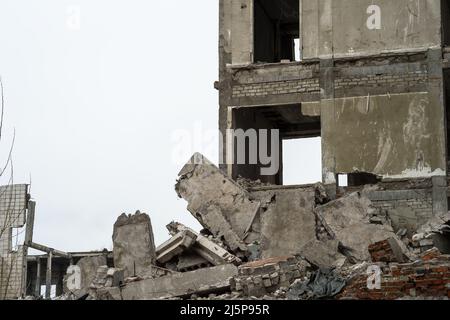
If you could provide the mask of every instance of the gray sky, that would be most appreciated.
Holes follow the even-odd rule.
[[[212,85],[218,78],[218,0],[181,1],[115,0],[0,0],[0,74],[4,81],[6,99],[5,136],[1,144],[1,160],[5,159],[14,127],[17,133],[14,154],[14,183],[28,183],[32,179],[32,196],[37,202],[34,241],[67,251],[110,249],[113,223],[122,212],[133,213],[138,209],[151,215],[157,244],[169,238],[165,226],[174,219],[199,230],[199,225],[186,210],[186,201],[177,198],[173,187],[182,164],[173,161],[177,132],[215,132],[218,120],[218,96]],[[302,183],[320,180],[320,147],[317,139],[303,143],[304,153],[317,155],[308,162],[302,162],[295,147],[287,147],[285,151],[290,154],[289,170],[294,170],[289,183],[303,177]],[[201,151],[213,161],[218,162],[213,135],[193,145],[192,152]],[[78,9],[81,18],[78,30],[76,20]]]

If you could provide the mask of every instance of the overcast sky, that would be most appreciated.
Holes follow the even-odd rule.
[[[179,133],[203,132],[201,140],[192,145],[192,152],[201,151],[213,161],[217,162],[216,132],[218,119],[218,95],[212,84],[218,79],[218,0],[175,1],[151,0],[0,0],[0,72],[5,88],[6,107],[4,137],[0,145],[2,158],[6,157],[14,128],[17,132],[14,153],[14,183],[32,183],[31,193],[37,204],[34,238],[36,242],[66,251],[85,251],[112,248],[111,236],[114,222],[122,212],[133,213],[138,209],[151,215],[157,245],[169,237],[164,225],[175,219],[199,230],[199,225],[186,210],[186,201],[178,199],[174,190],[177,174],[188,157],[177,163],[172,160],[179,152]],[[320,180],[320,146],[317,139],[308,142],[302,153],[309,155],[309,162],[302,162],[298,148],[286,146],[285,152],[291,155],[287,167],[297,172],[287,181],[293,183],[301,176],[304,183]]]

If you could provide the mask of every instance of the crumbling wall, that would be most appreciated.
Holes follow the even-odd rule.
[[[25,282],[24,273],[24,265],[26,265],[26,250],[23,246],[19,246],[16,252],[10,251],[6,254],[0,255],[0,300],[6,300],[15,299],[22,296],[23,292],[24,280]]]
[[[5,299],[12,299],[20,297],[23,292],[24,283],[26,275],[26,269],[23,268],[26,263],[26,258],[27,250],[17,242],[18,240],[12,232],[12,228],[20,228],[24,226],[26,222],[26,213],[28,197],[27,191],[28,185],[11,185],[0,187],[0,300]],[[13,247],[18,244],[17,251],[13,251]]]
[[[422,259],[413,263],[399,264],[375,264],[380,268],[381,272],[380,287],[370,289],[367,274],[355,276],[340,295],[339,298],[344,299],[374,300],[394,300],[407,297],[419,297],[423,298],[428,297],[446,297],[450,298],[450,256],[437,254],[430,252],[430,254],[425,254]]]
[[[403,190],[395,190],[373,191],[365,193],[372,202],[374,207],[385,212],[391,220],[395,231],[403,229],[407,230],[410,236],[422,225],[428,221],[433,216],[433,201],[431,189],[407,189]]]

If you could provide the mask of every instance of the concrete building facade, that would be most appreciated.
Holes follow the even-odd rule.
[[[383,190],[372,193],[372,200],[381,208],[403,212],[400,216],[412,216],[423,221],[434,212],[447,212],[447,177],[449,158],[448,153],[450,140],[447,127],[448,117],[447,107],[450,95],[449,43],[450,37],[450,13],[447,1],[432,0],[282,0],[220,0],[220,77],[217,87],[220,93],[219,127],[226,139],[221,158],[234,160],[223,164],[222,169],[235,179],[239,176],[283,186],[282,153],[279,149],[281,167],[277,174],[270,176],[261,175],[259,170],[265,164],[235,164],[236,139],[226,135],[227,129],[279,129],[280,149],[282,140],[322,137],[322,180],[331,194],[339,194],[339,176],[348,176],[348,188],[357,188],[369,184],[383,183]],[[308,157],[299,149],[298,157]]]

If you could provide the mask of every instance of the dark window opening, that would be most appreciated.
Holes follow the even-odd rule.
[[[300,60],[300,45],[299,0],[254,0],[254,63],[274,63],[286,60],[293,61]]]
[[[345,174],[338,174],[337,177],[337,183],[338,187],[356,187],[368,185],[374,185],[379,183],[382,179],[374,174],[362,172],[353,172],[355,173]]]
[[[291,105],[264,107],[250,107],[233,109],[233,129],[242,129],[242,131],[247,133],[245,141],[245,164],[238,163],[237,158],[238,149],[237,144],[237,139],[234,139],[234,150],[233,179],[240,177],[255,181],[259,180],[263,183],[267,183],[276,185],[295,184],[303,184],[312,183],[312,177],[318,177],[316,182],[321,181],[321,149],[320,144],[321,128],[320,116],[303,115],[301,104]],[[279,134],[279,138],[276,151],[278,155],[279,170],[275,173],[271,175],[261,175],[261,168],[267,168],[268,166],[261,162],[259,156],[257,163],[251,163],[249,155],[251,151],[260,153],[261,138],[259,134],[260,129],[274,130],[278,130]],[[313,169],[304,167],[302,168],[295,166],[295,161],[307,158],[313,159],[319,163],[314,166]],[[304,180],[298,170],[315,170],[314,176],[306,176]],[[267,137],[267,141],[263,141],[267,146],[268,154],[272,155],[271,135],[269,133]],[[302,150],[302,143],[309,143],[309,150]],[[284,170],[285,161],[284,156],[289,157],[287,165],[287,170]],[[292,178],[292,171],[295,171],[296,177]],[[296,142],[300,143],[293,146],[291,142]],[[298,161],[298,166],[301,166],[302,161]],[[250,132],[253,129],[257,134]],[[316,138],[315,140],[304,138]],[[286,151],[283,147],[287,147]],[[289,177],[285,176],[289,173]]]
[[[442,29],[442,41],[444,46],[450,46],[450,2],[447,0],[441,0],[441,9]]]
[[[381,180],[378,176],[377,176],[373,174],[361,172],[357,173],[352,173],[348,175],[348,186],[352,187],[368,185],[374,185],[382,181]]]

